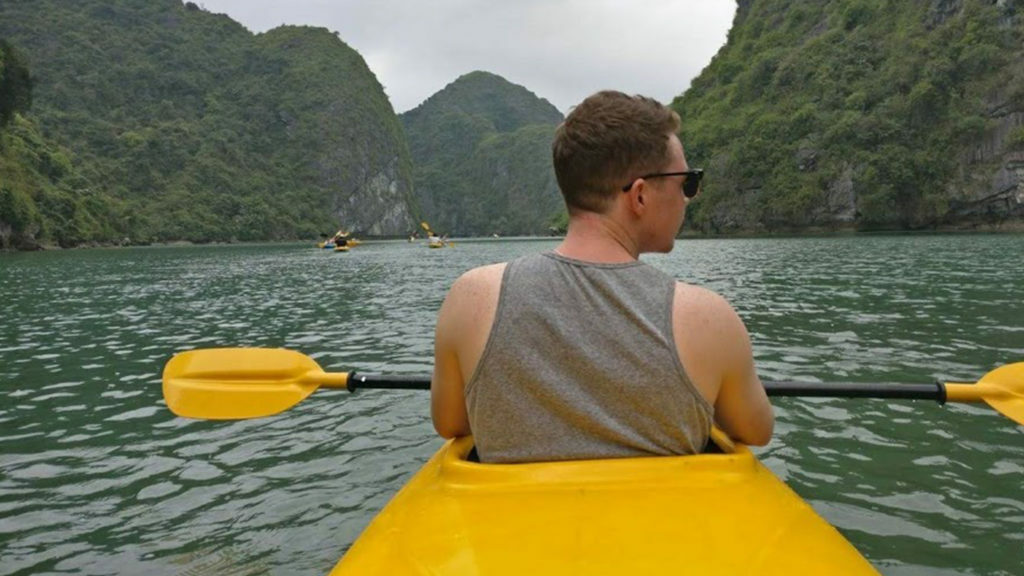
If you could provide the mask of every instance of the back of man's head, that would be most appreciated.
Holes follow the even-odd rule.
[[[660,170],[669,160],[668,138],[680,128],[680,118],[674,111],[653,99],[637,95],[631,96],[615,91],[601,91],[587,98],[573,109],[556,131],[552,151],[555,174],[569,210],[605,211],[613,198],[630,179],[645,173]]]

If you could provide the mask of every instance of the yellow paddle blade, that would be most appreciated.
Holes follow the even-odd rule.
[[[430,228],[426,221],[424,221],[420,223],[421,226],[425,231],[430,232]]]
[[[991,371],[985,375],[975,384],[953,383],[946,383],[947,401],[970,402],[984,402],[1007,417],[1012,419],[1018,423],[1024,425],[1024,362],[1004,365]]]
[[[187,351],[176,355],[165,365],[163,375],[163,395],[168,406],[176,415],[192,418],[217,419],[238,419],[262,417],[278,413],[300,402],[320,386],[321,375],[326,376],[314,360],[298,352],[282,349],[242,348],[222,348]]]

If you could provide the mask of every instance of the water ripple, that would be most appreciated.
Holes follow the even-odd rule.
[[[423,392],[321,391],[287,413],[251,422],[203,422],[174,418],[160,398],[160,371],[175,352],[209,346],[267,346],[300,349],[329,370],[422,374],[431,369],[435,315],[448,285],[466,269],[555,246],[542,242],[461,242],[452,250],[432,251],[404,242],[368,243],[342,256],[297,246],[232,246],[68,251],[0,257],[0,527],[0,574],[324,574],[389,498],[440,444],[429,421],[429,400]],[[1024,357],[1024,271],[1014,260],[1024,249],[1022,236],[874,236],[850,238],[685,241],[671,254],[644,258],[683,280],[714,288],[730,299],[748,325],[763,378],[780,380],[929,382],[937,378],[971,380],[994,366]],[[980,406],[868,400],[779,399],[777,437],[759,453],[765,463],[834,524],[886,574],[1024,574],[1024,502],[1017,489],[1024,466],[1024,430]]]

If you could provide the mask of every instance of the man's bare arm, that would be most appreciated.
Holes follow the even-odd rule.
[[[452,286],[441,308],[435,334],[435,367],[432,382],[432,414],[435,427],[444,438],[471,434],[465,403],[465,387],[474,372],[486,345],[495,316],[505,264],[499,263],[472,269],[461,276]]]
[[[749,335],[743,322],[727,302],[728,311],[722,314],[722,321],[731,334],[726,343],[727,358],[718,397],[715,404],[715,419],[719,426],[735,440],[752,445],[765,445],[770,441],[774,426],[774,413],[763,386],[756,372]]]
[[[676,289],[674,309],[674,332],[683,364],[693,383],[713,406],[717,425],[732,438],[747,444],[764,445],[770,440],[774,422],[772,409],[755,369],[749,335],[742,321],[728,302],[715,292],[695,286],[679,283]]]
[[[457,338],[459,334],[461,310],[465,305],[461,296],[460,278],[451,288],[440,310],[435,331],[435,350],[434,369],[431,386],[431,413],[435,429],[444,439],[471,434],[464,396],[464,382],[457,351]]]

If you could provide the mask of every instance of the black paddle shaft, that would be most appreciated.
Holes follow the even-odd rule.
[[[875,383],[823,383],[801,382],[783,382],[765,381],[763,384],[768,395],[774,397],[828,397],[861,398],[912,399],[934,400],[943,405],[946,400],[946,391],[944,383],[922,384]]]
[[[768,395],[774,397],[829,397],[854,398],[917,399],[934,400],[944,405],[946,399],[945,385],[940,382],[929,384],[869,383],[830,383],[765,381],[763,384]],[[399,375],[365,374],[353,372],[348,377],[347,389],[352,392],[359,388],[380,389],[430,390],[430,375]]]
[[[351,372],[348,378],[346,387],[351,393],[360,388],[377,389],[429,390],[431,378],[425,375],[394,375],[372,374],[363,374],[356,372]]]

